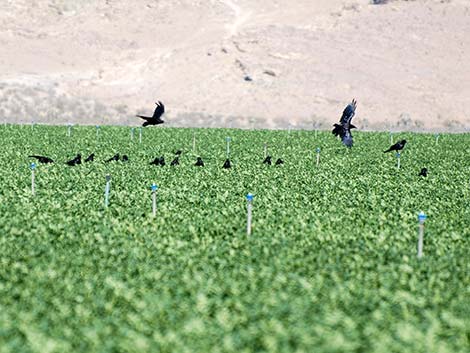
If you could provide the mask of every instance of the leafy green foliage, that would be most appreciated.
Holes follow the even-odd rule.
[[[355,132],[355,147],[348,151],[329,132],[220,130],[212,129],[145,129],[142,144],[138,144],[138,130],[131,142],[129,127],[102,127],[97,140],[95,127],[74,127],[72,137],[66,137],[66,127],[44,126],[0,126],[1,146],[0,235],[0,352],[403,352],[468,352],[470,348],[469,173],[468,157],[470,136],[442,134],[437,146],[433,135],[405,133],[399,135],[409,141],[401,157],[401,169],[397,171],[395,155],[382,153],[389,145],[389,134]],[[45,154],[57,162],[51,165],[38,165],[36,172],[36,197],[31,197],[28,154]],[[421,209],[427,213],[424,253],[422,260],[416,259],[417,215]],[[183,149],[179,167],[154,167],[148,162],[163,154],[169,162],[173,151]],[[252,236],[246,237],[246,196],[248,192],[255,193]],[[70,168],[63,163],[79,152],[85,157],[95,151],[95,162]],[[274,160],[280,157],[286,162],[281,166],[262,165],[265,141]],[[231,136],[232,170],[223,170],[226,136]],[[112,175],[109,209],[103,209],[105,174]],[[158,183],[156,219],[151,216],[151,182]],[[129,163],[103,161],[118,152],[129,156]],[[197,155],[204,159],[206,168],[193,167]],[[424,165],[430,170],[427,179],[416,176]],[[315,147],[321,147],[321,163],[317,168]],[[197,139],[197,154],[191,152],[194,131]]]

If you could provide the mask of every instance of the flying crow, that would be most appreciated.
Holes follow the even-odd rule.
[[[201,166],[204,167],[204,163],[201,157],[197,157],[197,160],[195,164],[193,165],[197,166]]]
[[[94,161],[94,158],[95,154],[93,153],[89,155],[85,160],[85,162],[90,162]]]
[[[407,141],[405,140],[401,140],[393,145],[387,150],[384,151],[384,153],[386,153],[392,151],[399,151],[403,149]]]
[[[428,170],[426,169],[428,168],[423,167],[425,168],[422,168],[419,174],[419,176],[427,177]]]
[[[339,124],[334,124],[334,128],[331,132],[336,136],[340,136],[341,139],[344,145],[348,147],[353,147],[353,138],[350,130],[357,127],[351,124],[351,121],[354,116],[357,105],[357,102],[354,98],[351,103],[347,105],[342,114]]]
[[[73,158],[73,159],[66,162],[66,164],[70,166],[74,166],[80,164],[81,164],[81,154],[77,154],[77,156]]]
[[[164,113],[165,109],[163,103],[159,101],[155,103],[157,107],[156,107],[152,117],[148,117],[140,115],[135,115],[145,120],[146,120],[143,124],[144,127],[150,125],[156,125],[164,123],[164,122],[165,121],[161,120],[161,117]]]
[[[271,165],[272,163],[271,159],[272,157],[270,156],[268,156],[264,159],[263,164]]]
[[[35,158],[41,163],[52,163],[54,162],[51,158],[43,156],[35,155],[31,155],[28,157]]]

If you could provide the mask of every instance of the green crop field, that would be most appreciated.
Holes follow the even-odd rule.
[[[133,141],[128,127],[100,127],[75,126],[69,138],[66,127],[1,125],[0,130],[0,352],[378,352],[469,353],[470,347],[470,134],[441,134],[438,143],[433,134],[395,133],[393,139],[407,138],[399,170],[395,155],[382,153],[390,144],[389,133],[354,132],[355,146],[348,150],[330,132],[152,128],[144,129],[141,144],[136,129]],[[418,212],[425,211],[424,257],[417,259]],[[55,164],[36,164],[34,197],[31,192],[31,153],[51,157]],[[246,193],[254,193],[252,235],[246,236]],[[69,167],[64,163],[80,152],[84,158],[95,151],[95,162]],[[286,162],[279,166],[263,165],[263,143],[267,143],[269,154]],[[231,137],[230,156],[234,167],[224,171],[227,135]],[[105,175],[112,176],[108,209],[104,207]],[[156,217],[152,216],[151,183],[158,184]],[[129,155],[129,162],[103,162],[116,153]],[[169,167],[175,150],[183,150],[179,166]],[[163,167],[148,164],[162,154],[168,163]],[[203,157],[205,168],[193,166],[197,156]],[[428,167],[428,178],[417,176],[422,167]],[[320,165],[316,166],[316,147],[321,147]],[[192,152],[193,134],[196,138],[196,151]]]

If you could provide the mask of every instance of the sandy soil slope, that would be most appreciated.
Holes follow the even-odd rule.
[[[0,121],[99,124],[139,124],[136,113],[152,113],[156,98],[162,100],[167,107],[166,120],[169,126],[222,126],[252,128],[320,127],[329,128],[339,117],[344,106],[354,97],[360,102],[354,124],[364,129],[396,129],[465,131],[470,124],[470,0],[439,0],[391,1],[383,5],[372,5],[369,0],[209,0],[5,0],[0,3]]]

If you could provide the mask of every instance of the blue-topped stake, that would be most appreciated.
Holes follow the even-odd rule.
[[[72,128],[71,124],[68,124],[67,129],[67,136],[70,137],[71,137],[72,131],[71,132]]]
[[[252,215],[252,203],[254,195],[250,193],[249,192],[246,196],[247,202],[247,235],[251,235],[251,231]]]
[[[398,151],[396,154],[397,160],[397,169],[400,169],[400,159],[401,155]]]
[[[197,133],[193,132],[192,150],[195,155],[196,152],[196,134]]]
[[[264,158],[268,157],[267,156],[267,143],[264,143]]]
[[[152,215],[155,216],[156,216],[156,192],[158,188],[158,187],[154,182],[151,186],[152,194]]]
[[[139,143],[142,143],[142,127],[139,127]]]
[[[227,158],[231,157],[230,156],[230,143],[231,139],[230,137],[226,137],[226,147],[227,145],[226,150]]]
[[[318,167],[320,160],[320,154],[321,150],[320,147],[317,147],[316,150],[316,164]]]
[[[436,145],[438,145],[439,135],[440,137],[439,133],[436,133],[435,136],[435,141]]]
[[[106,179],[105,194],[105,199],[104,204],[106,209],[107,208],[109,204],[109,200],[110,186],[111,177],[110,175],[106,175]]]
[[[419,230],[418,245],[417,252],[417,256],[419,260],[423,255],[423,251],[424,233],[424,224],[427,217],[425,213],[422,211],[418,214]]]
[[[98,125],[95,126],[96,132],[96,136],[97,140],[99,138],[100,130],[100,126]]]
[[[31,192],[34,197],[35,194],[35,173],[36,163],[32,163],[30,164],[31,174]]]

